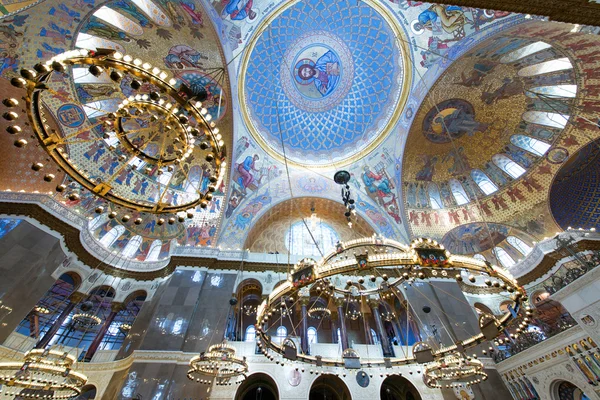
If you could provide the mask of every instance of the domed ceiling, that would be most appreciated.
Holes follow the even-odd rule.
[[[407,67],[404,32],[388,14],[388,10],[376,1],[326,1],[310,0],[297,2],[287,8],[283,7],[266,19],[258,29],[260,33],[250,45],[241,64],[240,89],[240,100],[244,119],[254,137],[268,153],[281,160],[284,155],[296,163],[313,166],[348,161],[356,155],[363,156],[382,140],[401,114],[410,84],[410,71]]]

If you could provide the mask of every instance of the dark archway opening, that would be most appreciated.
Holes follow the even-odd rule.
[[[238,389],[236,393],[235,400],[278,400],[279,398],[277,385],[271,377],[262,373],[257,373],[249,376]]]
[[[344,382],[339,377],[325,374],[318,377],[313,383],[310,390],[309,400],[351,400],[351,396],[349,390]]]
[[[87,385],[82,388],[81,394],[76,397],[72,400],[91,400],[96,398],[97,390],[95,386],[93,385]]]
[[[406,379],[397,375],[392,375],[384,380],[381,387],[380,394],[380,398],[383,400],[420,400],[422,399],[416,388]]]

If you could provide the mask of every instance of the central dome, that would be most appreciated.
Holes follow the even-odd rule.
[[[406,67],[406,53],[404,33],[393,21],[385,7],[372,1],[355,2],[351,1],[326,2],[309,0],[276,11],[262,23],[242,63],[243,72],[240,81],[242,111],[246,124],[253,135],[270,154],[279,159],[285,154],[289,160],[298,164],[325,166],[335,163],[352,161],[359,153],[362,157],[382,140],[401,114],[410,83],[410,69]]]

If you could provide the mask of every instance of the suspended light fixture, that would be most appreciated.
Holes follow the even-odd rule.
[[[348,225],[351,229],[352,225],[352,217],[356,212],[355,200],[352,198],[349,183],[351,176],[349,172],[345,170],[340,170],[335,173],[334,177],[334,181],[338,184],[342,186],[342,200],[346,209],[344,215],[347,219]]]
[[[68,399],[80,394],[83,387],[87,382],[87,377],[83,374],[73,371],[72,367],[76,360],[73,355],[55,350],[43,349],[33,349],[26,353],[23,362],[0,362],[0,394],[9,396],[40,399]]]
[[[187,377],[191,380],[204,384],[210,384],[215,380],[218,385],[222,385],[234,383],[239,384],[244,380],[248,371],[248,366],[245,358],[236,357],[236,350],[224,340],[223,342],[209,347],[208,351],[192,358],[189,363],[190,368],[187,373]]]

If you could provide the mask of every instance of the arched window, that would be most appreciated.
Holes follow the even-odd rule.
[[[492,161],[501,169],[513,178],[515,179],[519,177],[525,173],[525,169],[504,155],[498,154],[492,157]]]
[[[138,7],[147,15],[158,25],[163,26],[171,26],[171,21],[165,13],[150,0],[130,0]]]
[[[577,89],[577,85],[567,84],[562,85],[544,86],[534,87],[526,90],[526,96],[534,98],[546,98],[550,99],[561,98],[572,98],[576,97]]]
[[[534,124],[542,125],[561,129],[565,127],[569,118],[568,115],[550,112],[542,111],[527,111],[523,113],[522,118],[525,121]]]
[[[171,333],[174,335],[179,335],[182,333],[183,329],[184,319],[182,318],[178,318],[174,323],[172,329],[171,328]]]
[[[505,250],[500,247],[495,247],[493,251],[498,261],[501,265],[501,266],[505,268],[509,268],[515,264],[514,260],[512,258]]]
[[[105,216],[104,215],[100,215],[96,217],[89,222],[88,229],[91,233],[92,232],[101,225],[104,220]]]
[[[158,240],[153,241],[151,245],[145,260],[148,261],[157,261],[161,250],[162,244],[161,240],[156,239]]]
[[[254,342],[256,339],[256,330],[254,326],[255,325],[251,325],[247,327],[245,334],[245,341],[248,342]]]
[[[316,328],[312,327],[310,327],[307,329],[307,333],[308,343],[309,345],[314,343],[318,343],[317,332]]]
[[[522,240],[518,238],[513,236],[509,236],[508,238],[507,236],[507,242],[524,255],[525,255],[529,254],[532,250],[533,249]]]
[[[76,43],[76,47],[95,51],[98,48],[102,48],[113,49],[118,51],[124,53],[124,48],[120,45],[112,41],[92,35],[86,33],[80,32],[77,37]],[[94,78],[88,71],[88,75],[96,80],[93,82],[97,83],[99,78]],[[106,73],[103,73],[100,77],[106,76],[107,79],[110,79]],[[78,68],[76,69],[86,70],[87,72],[87,68]],[[76,79],[75,80],[76,83],[83,83]],[[76,68],[72,69],[75,70]]]
[[[286,327],[282,326],[279,326],[276,331],[276,343],[282,343],[283,341],[287,336],[287,331]]]
[[[496,192],[498,188],[489,178],[486,174],[479,170],[472,170],[471,173],[471,177],[486,195]]]
[[[511,63],[523,58],[527,56],[545,49],[552,47],[550,44],[544,42],[538,41],[525,46],[511,52],[503,56],[500,60],[501,63]]]
[[[468,197],[462,185],[459,181],[455,179],[451,179],[449,182],[452,193],[458,205],[462,205],[468,203],[469,201]]]
[[[375,330],[374,329],[370,329],[370,331],[373,343],[376,344],[380,344],[379,339]]]
[[[547,152],[551,145],[547,143],[533,138],[528,136],[522,135],[513,135],[510,140],[515,145],[529,152],[538,156],[543,156]]]
[[[142,242],[142,237],[139,235],[137,235],[130,239],[130,240],[125,247],[122,253],[122,256],[128,258],[132,258],[136,253],[140,246]]]
[[[485,257],[481,254],[474,254],[476,255],[472,255],[474,256],[472,257],[476,259],[484,262],[487,261]]]
[[[114,10],[105,6],[101,6],[93,15],[103,21],[123,31],[132,35],[143,35],[143,28],[137,23]]]
[[[286,234],[285,240],[290,254],[299,254],[307,256],[321,256],[319,250],[324,254],[326,254],[334,249],[336,244],[340,239],[336,231],[329,225],[320,220],[314,229],[309,232],[303,221],[298,221],[292,225]],[[315,244],[315,240],[318,245],[318,249]]]
[[[100,243],[106,247],[109,247],[113,245],[118,238],[122,235],[125,230],[125,228],[121,225],[117,225],[119,226],[114,227],[108,232],[100,239]]]
[[[439,209],[443,208],[443,203],[441,199],[441,197],[438,186],[434,183],[429,183],[428,187],[428,191],[430,203],[432,208],[435,209]]]
[[[532,65],[525,67],[518,71],[518,75],[523,77],[532,76],[554,72],[568,69],[572,69],[572,65],[570,61],[567,57],[555,59]]]

